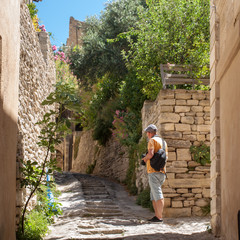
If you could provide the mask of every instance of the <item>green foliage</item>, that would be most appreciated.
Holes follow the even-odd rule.
[[[42,240],[45,235],[48,231],[48,227],[49,223],[44,213],[34,210],[33,210],[27,214],[25,224],[25,229],[24,236],[20,230],[20,227],[17,233],[17,240]]]
[[[141,160],[141,155],[144,153],[146,153],[147,147],[147,143],[146,139],[141,139],[137,145],[136,143],[134,144],[132,143],[129,147],[129,166],[127,172],[126,178],[124,182],[127,186],[127,187],[131,194],[136,195],[138,191],[137,187],[136,186],[136,172],[135,170],[137,165],[139,165],[139,161]]]
[[[137,9],[140,6],[145,5],[144,0],[122,0],[120,1],[112,1],[107,4],[105,10],[101,15],[99,19],[95,17],[91,17],[86,20],[87,29],[83,39],[83,44],[81,49],[76,47],[70,52],[69,56],[71,61],[71,68],[76,76],[79,78],[84,85],[91,85],[96,82],[98,78],[102,78],[106,73],[110,73],[114,80],[116,79],[123,78],[127,71],[124,61],[121,54],[121,50],[128,48],[128,42],[124,39],[118,42],[112,42],[108,39],[113,39],[117,37],[117,35],[123,32],[129,31],[131,27],[133,27],[138,18]]]
[[[38,240],[43,239],[43,238],[48,231],[48,228],[49,224],[53,222],[53,216],[60,215],[62,212],[60,208],[60,204],[57,201],[57,197],[61,194],[56,189],[55,185],[51,183],[51,187],[49,189],[48,187],[43,185],[38,189],[37,194],[37,204],[33,210],[32,211],[28,211],[26,215],[24,236],[22,233],[21,229],[21,225],[19,229],[18,228],[17,236],[17,240]],[[54,197],[54,202],[50,202],[48,195],[47,197],[48,191],[48,189],[53,193]]]
[[[140,193],[137,197],[136,203],[141,206],[145,208],[149,208],[149,209],[153,210],[152,201],[151,203],[150,196],[150,189],[149,187],[147,188]]]
[[[35,208],[35,210],[39,212],[43,212],[45,214],[45,218],[47,219],[49,223],[52,223],[53,221],[53,217],[56,216],[61,215],[62,213],[62,211],[60,207],[62,205],[58,202],[57,198],[60,194],[59,191],[56,190],[56,187],[54,183],[53,184],[52,182],[51,187],[44,185],[43,185],[38,189],[37,196],[37,204]],[[53,196],[53,201],[49,199],[49,194],[50,190]]]
[[[36,5],[35,3],[29,3],[31,4],[27,4],[27,5],[29,9],[30,15],[33,20],[34,16],[36,16],[38,12],[38,8],[37,10]]]
[[[92,174],[96,165],[96,160],[94,160],[94,163],[89,165],[86,171],[87,174]]]
[[[124,35],[128,40],[131,47],[129,51],[123,51],[128,68],[134,70],[137,74],[138,79],[143,82],[142,92],[148,99],[155,99],[162,85],[159,67],[161,63],[170,63],[192,65],[194,66],[194,77],[209,77],[209,71],[208,67],[209,63],[209,42],[210,38],[209,29],[209,0],[203,0],[190,1],[186,0],[150,0],[148,3],[148,9],[140,9],[139,14],[139,20],[136,24],[136,27],[129,32],[119,36],[121,39]]]
[[[202,207],[201,208],[203,215],[205,216],[209,215],[211,211],[211,208],[210,201],[206,206]]]
[[[195,146],[193,145],[190,147],[190,151],[193,157],[193,160],[201,164],[202,165],[206,165],[206,164],[211,162],[210,159],[210,147],[203,143],[202,142],[200,146]]]
[[[111,126],[111,122],[107,122],[103,119],[99,118],[101,119],[97,119],[95,127],[93,133],[93,139],[98,141],[101,145],[105,146],[107,142],[110,138],[112,134],[111,130],[110,129],[112,125]]]
[[[74,146],[74,159],[76,159],[78,154],[79,145],[81,138],[80,136],[76,136]]]

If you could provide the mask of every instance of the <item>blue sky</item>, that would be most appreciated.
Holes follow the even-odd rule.
[[[87,16],[100,15],[101,11],[103,11],[107,0],[42,0],[42,2],[36,3],[38,11],[38,16],[40,20],[40,25],[44,24],[48,32],[52,32],[55,40],[51,39],[52,45],[60,46],[64,43],[65,45],[69,34],[69,20],[72,15],[76,20],[84,21]]]

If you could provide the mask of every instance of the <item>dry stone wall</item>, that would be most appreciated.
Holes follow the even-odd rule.
[[[208,145],[210,144],[210,114],[209,91],[179,90],[161,90],[155,102],[145,102],[142,112],[142,116],[143,130],[148,124],[153,123],[159,128],[159,134],[167,141],[169,152],[169,156],[167,164],[167,179],[163,186],[163,191],[165,199],[165,204],[164,215],[170,217],[198,215],[203,215],[202,207],[208,207],[210,200],[210,165],[202,166],[193,160],[189,150],[191,145],[199,145],[203,142]],[[145,167],[140,166],[137,171],[137,188],[146,188],[148,184],[146,171]]]
[[[92,138],[92,131],[85,131],[81,132],[75,132],[73,140],[73,154],[72,167],[71,171],[82,173],[86,173],[91,167],[93,171],[92,173],[96,175],[107,177],[117,180],[121,182],[125,180],[129,164],[128,153],[127,149],[119,144],[117,141],[112,138],[108,141],[105,147],[101,146],[95,141]]]
[[[17,158],[17,199],[16,203],[17,207],[17,219],[19,216],[21,207],[23,204],[23,199],[24,195],[22,191],[20,191],[19,180],[19,160],[43,161],[45,155],[45,151],[37,146],[40,129],[36,124],[39,120],[42,120],[44,113],[51,108],[40,104],[49,94],[53,89],[52,85],[56,82],[55,66],[50,41],[47,33],[45,32],[36,33],[32,24],[27,5],[23,3],[21,4],[20,33],[21,42],[20,47],[20,66],[19,93],[18,116],[18,135]]]

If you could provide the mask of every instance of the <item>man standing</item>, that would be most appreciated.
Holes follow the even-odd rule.
[[[151,124],[145,129],[145,131],[149,140],[148,145],[148,153],[143,159],[144,161],[147,165],[147,170],[150,188],[151,192],[150,195],[155,213],[155,216],[151,219],[148,221],[155,222],[163,222],[162,215],[164,204],[164,200],[161,186],[164,183],[166,175],[166,166],[162,169],[159,170],[161,171],[157,171],[152,168],[150,164],[150,160],[157,151],[162,148],[163,144],[163,139],[156,135],[157,128],[155,125]],[[165,141],[165,146],[166,156],[168,156],[167,145]]]

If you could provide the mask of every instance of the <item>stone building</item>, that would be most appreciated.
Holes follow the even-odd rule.
[[[234,0],[211,0],[211,13],[210,17],[211,45],[210,63],[211,71],[211,96],[210,100],[211,110],[211,158],[212,162],[211,173],[211,196],[212,200],[211,204],[212,226],[214,234],[222,237],[222,239],[230,240],[235,240],[239,239],[240,231],[240,216],[238,216],[240,209],[240,193],[239,189],[240,175],[240,162],[239,158],[240,152],[240,109],[239,105],[240,97],[240,7],[240,1]]]
[[[40,104],[52,89],[52,85],[55,81],[55,67],[50,43],[48,34],[42,32],[37,35],[34,30],[28,9],[24,0],[1,0],[0,17],[0,134],[0,204],[1,208],[0,213],[0,239],[6,240],[10,239],[15,240],[16,216],[19,212],[15,205],[21,206],[21,199],[18,193],[19,182],[15,180],[19,175],[19,165],[15,160],[28,159],[41,161],[44,153],[41,149],[36,148],[37,136],[40,129],[35,126],[36,121],[40,120],[46,110]]]
[[[86,26],[85,22],[82,22],[77,20],[72,17],[70,17],[69,28],[69,36],[67,40],[66,45],[70,47],[73,47],[77,45],[81,46],[82,44],[82,37],[84,33]]]
[[[15,239],[15,213],[16,203],[15,205],[16,197],[16,157],[17,135],[18,95],[19,71],[20,45],[20,0],[1,0],[0,15],[0,207],[0,239]]]

